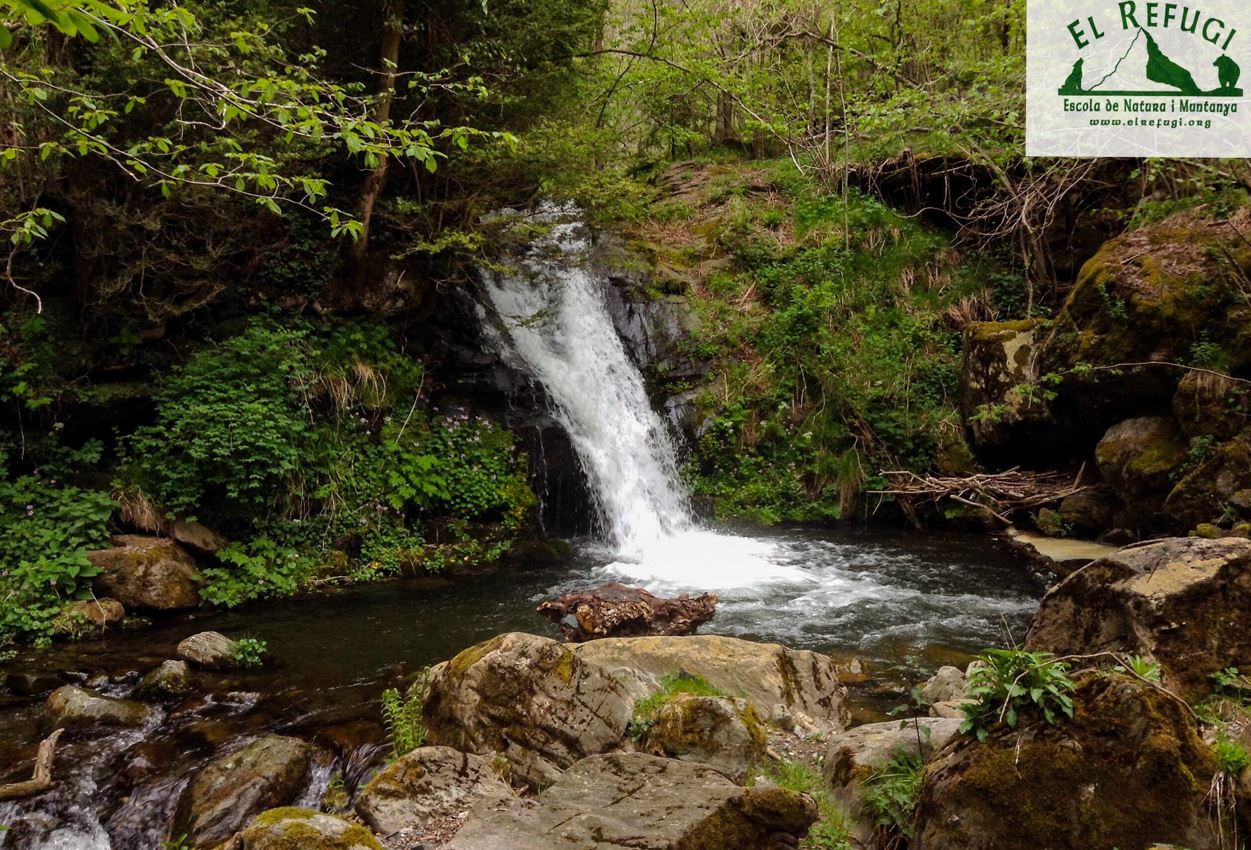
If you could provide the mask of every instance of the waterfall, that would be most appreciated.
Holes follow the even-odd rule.
[[[687,495],[680,481],[676,453],[665,424],[650,405],[641,374],[629,358],[612,322],[604,297],[605,280],[581,263],[590,242],[584,227],[564,211],[547,208],[539,216],[553,229],[531,245],[525,257],[508,272],[490,271],[483,273],[483,291],[499,321],[496,336],[506,356],[543,386],[554,406],[553,414],[569,436],[586,473],[611,544],[621,558],[635,560],[693,527]]]

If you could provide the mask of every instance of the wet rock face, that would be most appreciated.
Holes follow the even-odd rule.
[[[983,744],[968,736],[943,751],[925,770],[914,846],[926,850],[1145,850],[1158,844],[1174,844],[1197,850],[1215,850],[1218,844],[1206,800],[1216,761],[1198,736],[1186,709],[1176,699],[1126,677],[1092,677],[1078,683],[1074,719],[1055,726],[1033,721],[1015,731],[994,734]]]
[[[75,685],[67,685],[58,688],[50,694],[45,704],[45,726],[49,729],[61,728],[83,730],[99,727],[135,727],[143,725],[149,715],[148,709],[141,703],[109,697]]]
[[[93,581],[96,595],[113,597],[128,609],[169,610],[192,608],[198,606],[200,579],[194,559],[175,541],[137,535],[123,535],[113,539],[115,548],[90,552],[86,556],[101,572]]]
[[[446,850],[575,850],[625,848],[640,850],[724,850],[728,848],[756,848],[770,850],[795,847],[817,817],[816,804],[809,798],[776,788],[741,788],[711,767],[636,753],[591,756],[575,764],[533,802],[515,802],[499,807],[481,806],[476,809]]]
[[[1251,610],[1251,541],[1243,539],[1206,540],[1195,538],[1174,538],[1135,548],[1125,549],[1083,568],[1054,587],[1044,598],[1025,642],[1028,649],[1049,651],[1059,655],[1086,654],[1107,651],[1135,654],[1154,659],[1161,665],[1164,681],[1187,699],[1196,700],[1210,692],[1210,675],[1227,667],[1251,666],[1251,629],[1247,629],[1246,612]]]
[[[198,771],[180,798],[175,823],[174,835],[186,833],[191,848],[213,848],[231,837],[260,812],[290,803],[297,799],[308,780],[313,749],[309,744],[291,737],[270,735],[258,739],[239,750],[216,758]]]
[[[335,816],[302,808],[288,807],[270,810],[259,815],[227,846],[228,850],[384,850],[378,840],[368,829]]]
[[[541,604],[537,610],[559,627],[568,641],[577,643],[605,637],[652,635],[692,635],[699,626],[712,619],[718,599],[716,594],[703,594],[694,598],[685,594],[673,599],[657,597],[643,589],[628,587],[619,583],[611,583],[590,591],[570,593]]]
[[[616,750],[623,743],[633,708],[633,698],[621,680],[600,665],[579,659],[570,649],[551,639],[519,633],[504,634],[468,649],[432,670],[424,716],[431,743],[480,754],[499,752],[508,760],[515,778],[534,787],[549,784],[565,769],[584,756]]]
[[[1175,421],[1168,417],[1142,417],[1124,421],[1110,428],[1096,447],[1095,454],[1100,473],[1128,509],[1131,522],[1153,528],[1162,522],[1161,511],[1173,485],[1173,476],[1187,460],[1187,445]]]
[[[443,747],[422,747],[399,758],[371,780],[358,797],[355,807],[361,818],[380,835],[392,835],[407,830],[422,834],[435,822],[458,814],[479,803],[498,805],[514,798],[509,786],[493,772],[484,758]]]
[[[680,695],[669,700],[657,711],[653,722],[639,743],[640,750],[667,757],[706,764],[721,771],[736,782],[744,781],[753,767],[764,762],[767,750],[767,740],[762,720],[752,705],[746,701],[720,697]]]

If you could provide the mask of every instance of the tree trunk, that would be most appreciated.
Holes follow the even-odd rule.
[[[384,0],[384,21],[380,44],[380,68],[378,92],[379,97],[374,119],[379,125],[389,122],[394,99],[397,68],[402,39],[406,0]],[[367,255],[371,221],[375,205],[385,186],[390,157],[383,156],[368,175],[361,191],[357,216],[362,225],[360,236],[349,246],[349,256],[358,270],[362,268]]]

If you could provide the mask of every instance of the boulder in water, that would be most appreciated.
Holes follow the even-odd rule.
[[[558,626],[568,641],[578,643],[600,638],[651,635],[692,635],[699,626],[712,619],[718,599],[716,594],[709,593],[693,598],[686,594],[673,598],[660,598],[643,589],[629,587],[619,583],[611,583],[593,590],[566,594],[556,599],[543,602],[537,610]]]
[[[215,670],[230,669],[240,666],[235,654],[236,642],[223,634],[213,631],[206,631],[190,636],[179,643],[176,650],[179,657],[200,667]]]
[[[181,660],[166,660],[161,665],[144,676],[132,695],[139,698],[156,700],[182,696],[191,691],[190,670],[188,663]]]
[[[214,848],[231,837],[260,812],[295,801],[308,780],[313,748],[305,742],[292,737],[269,735],[258,739],[231,753],[219,756],[198,771],[180,798],[176,815],[174,834],[187,834],[190,848]]]
[[[50,693],[45,705],[47,728],[88,729],[100,726],[112,726],[131,727],[141,726],[148,719],[148,709],[140,703],[106,696],[91,690],[74,685],[65,685]]]
[[[616,671],[627,682],[635,699],[644,698],[658,689],[661,677],[675,673],[685,673],[700,677],[725,695],[750,701],[762,717],[774,717],[781,708],[801,725],[829,733],[845,729],[849,719],[845,687],[840,683],[836,662],[827,655],[719,635],[696,635],[681,637],[639,637],[598,640],[574,646],[572,651],[581,659]]]
[[[579,850],[633,847],[642,850],[725,850],[729,848],[776,850],[796,847],[818,815],[812,798],[778,788],[742,788],[709,766],[635,753],[590,756],[576,763],[533,801],[514,801],[501,806],[478,806],[445,850]]]

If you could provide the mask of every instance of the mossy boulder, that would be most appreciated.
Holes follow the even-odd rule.
[[[679,694],[665,702],[657,711],[652,723],[638,744],[641,750],[663,756],[707,764],[720,770],[736,782],[745,780],[750,770],[765,760],[768,746],[763,722],[753,705],[747,701],[722,697]]]
[[[95,594],[116,599],[129,610],[173,610],[193,608],[199,604],[199,589],[201,581],[194,558],[174,540],[136,535],[123,535],[113,538],[113,548],[88,552],[87,557],[100,571],[93,581]]]
[[[1251,367],[1251,307],[1240,293],[1236,280],[1251,269],[1251,246],[1243,236],[1251,225],[1251,209],[1243,207],[1230,216],[1199,207],[1111,239],[1084,265],[1044,344],[1043,372],[1064,373],[1064,401],[1106,427],[1105,417],[1150,406],[1162,412],[1160,402],[1168,403],[1181,372],[1174,367],[1133,364],[1206,362],[1237,374]],[[1117,366],[1116,371],[1084,368]]]
[[[1180,534],[1203,523],[1228,523],[1229,519],[1251,518],[1251,509],[1242,506],[1244,500],[1238,495],[1251,488],[1251,428],[1234,438],[1212,448],[1208,454],[1192,466],[1171,491],[1164,505],[1172,530]]]
[[[274,809],[261,813],[241,832],[230,846],[231,850],[384,850],[377,838],[365,826],[309,809],[294,807]]]
[[[1096,447],[1095,454],[1100,473],[1126,507],[1128,519],[1132,524],[1153,528],[1161,523],[1164,503],[1174,485],[1174,478],[1188,459],[1187,445],[1177,423],[1170,417],[1141,417],[1123,421],[1109,428]]]
[[[256,815],[268,809],[291,804],[299,797],[309,779],[313,749],[307,742],[287,736],[268,735],[251,742],[237,750],[217,757],[197,771],[179,799],[174,822],[174,835],[187,835],[189,848],[213,848],[230,838]]]
[[[931,850],[1145,850],[1159,844],[1175,844],[1195,850],[1214,850],[1219,846],[1207,803],[1210,782],[1217,769],[1215,758],[1199,736],[1188,709],[1174,697],[1126,676],[1090,675],[1077,683],[1074,718],[1051,726],[1040,719],[993,733],[984,743],[967,736],[943,751],[925,770],[913,847]]]
[[[1247,612],[1251,610],[1251,541],[1240,539],[1171,538],[1148,545],[1121,550],[1080,569],[1046,593],[1025,641],[1028,649],[1049,651],[1061,656],[1113,652],[1149,657],[1161,665],[1164,681],[1188,700],[1199,700],[1211,691],[1210,675],[1228,667],[1251,667],[1251,629],[1247,628]]]
[[[470,648],[432,670],[424,715],[430,743],[483,755],[499,752],[508,760],[515,778],[536,787],[550,784],[565,769],[584,756],[619,749],[625,741],[634,699],[621,679],[599,664],[583,660],[566,646],[548,638],[520,633],[503,634]]]
[[[53,622],[52,627],[57,633],[75,636],[104,631],[121,623],[126,617],[125,607],[117,600],[105,597],[100,599],[80,600],[68,604]]]
[[[356,811],[365,822],[380,834],[392,835],[408,829],[422,835],[432,823],[463,811],[479,803],[496,805],[514,798],[510,787],[494,773],[485,758],[444,747],[422,747],[400,757],[375,776],[360,793],[355,804]]]
[[[1210,438],[1219,442],[1232,439],[1251,425],[1251,384],[1208,371],[1189,371],[1180,380],[1172,402],[1173,415],[1188,438]]]
[[[1049,443],[1056,430],[1049,409],[1038,382],[1039,344],[1045,337],[1048,324],[1041,320],[972,323],[965,330],[960,385],[961,407],[972,447],[979,456],[992,459],[1013,455],[1031,446],[1037,448],[1040,442]]]
[[[1063,522],[1075,535],[1092,538],[1113,527],[1118,512],[1122,506],[1114,491],[1106,486],[1091,486],[1065,497],[1060,503],[1058,512]]]
[[[190,666],[184,661],[178,660],[167,660],[144,676],[136,687],[133,696],[142,699],[158,700],[183,696],[192,690]]]
[[[619,753],[587,757],[573,766],[531,803],[518,801],[502,807],[478,807],[444,850],[582,850],[632,847],[641,850],[726,850],[732,848],[775,850],[795,847],[817,818],[817,806],[811,798],[778,788],[743,788],[709,766],[639,753]]]

